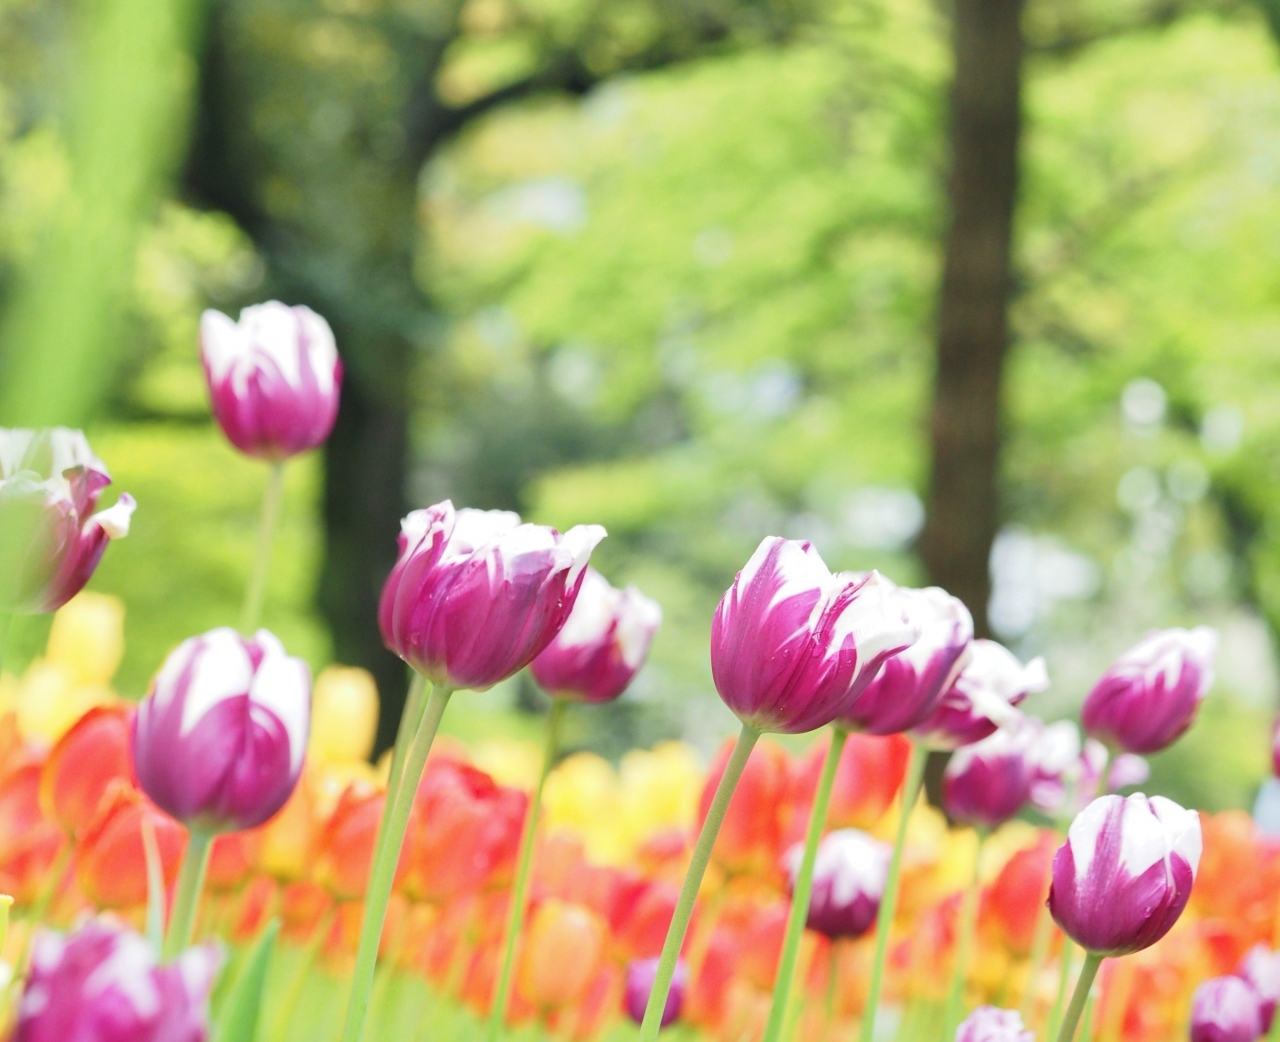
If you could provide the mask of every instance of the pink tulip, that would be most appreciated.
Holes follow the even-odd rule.
[[[656,978],[659,958],[653,957],[633,961],[628,967],[625,982],[624,1005],[629,1017],[637,1024],[643,1023],[645,1010]],[[679,1019],[689,981],[688,965],[681,958],[677,963],[659,1026],[665,1028]]]
[[[1165,798],[1135,794],[1127,797],[1105,796],[1094,801],[1071,823],[1067,841],[1055,855],[1049,899],[1050,913],[1064,932],[1089,952],[1106,956],[1124,955],[1151,946],[1169,931],[1187,904],[1203,850],[1199,816]]]
[[[214,309],[203,312],[200,330],[201,352],[214,414],[231,444],[248,455],[269,460],[282,460],[322,444],[328,438],[336,418],[343,371],[331,329],[323,318],[305,306],[289,307],[275,300],[242,310],[238,323]]]
[[[1224,976],[1203,982],[1195,991],[1192,1001],[1190,1036],[1191,1042],[1256,1042],[1263,1030],[1259,996],[1248,982],[1236,976]]]
[[[150,799],[174,818],[209,832],[251,828],[273,816],[292,794],[301,770],[309,733],[310,683],[308,667],[299,659],[288,656],[276,637],[262,629],[250,640],[226,627],[186,640],[169,655],[137,710],[133,727],[133,756],[138,782]]]
[[[1213,680],[1213,661],[1217,645],[1217,633],[1206,626],[1191,630],[1173,629],[1153,632],[1115,661],[1089,694],[1082,709],[1082,721],[1087,732],[1114,749],[1149,755],[1170,745],[1189,728]]]
[[[91,920],[69,936],[41,931],[33,947],[30,975],[19,1007],[14,1042],[205,1042],[209,1034],[209,998],[221,957],[213,945],[191,948],[173,962],[162,966],[148,940],[124,927],[101,919]]]
[[[892,848],[857,829],[839,829],[828,834],[820,841],[814,866],[813,885],[806,926],[829,938],[856,938],[865,934],[875,923],[886,883]],[[787,852],[785,862],[790,886],[794,887],[803,854],[803,843],[798,843]]]
[[[744,723],[761,731],[801,733],[817,729],[848,713],[885,661],[913,643],[921,631],[891,587],[876,571],[863,575],[831,574],[814,548],[808,543],[766,537],[719,603],[712,623],[711,660],[713,678],[721,698]]]
[[[597,571],[587,567],[573,609],[563,627],[546,648],[531,663],[530,670],[537,682],[553,696],[591,703],[610,701],[623,693],[641,667],[662,617],[660,606],[632,586],[618,591]]]
[[[1247,952],[1235,974],[1250,984],[1259,997],[1263,1033],[1269,1032],[1280,1000],[1280,951],[1273,951],[1262,944],[1257,944]]]
[[[897,594],[908,603],[907,614],[921,624],[921,635],[909,648],[887,660],[845,717],[840,722],[851,729],[877,735],[886,735],[910,730],[923,722],[933,713],[967,661],[973,636],[972,616],[962,602],[936,587],[923,589],[900,588]]]
[[[132,497],[123,493],[113,507],[93,513],[102,490],[112,482],[102,462],[93,454],[82,432],[65,428],[36,430],[0,428],[0,581],[0,613],[38,614],[55,611],[82,589],[96,569],[109,540],[127,536],[135,504]]]
[[[996,642],[988,640],[975,640],[971,646],[971,657],[933,714],[912,731],[918,740],[935,749],[955,749],[980,740],[993,733],[999,726],[1017,719],[1018,715],[1011,707],[1018,705],[1028,694],[1040,692],[1048,687],[1049,681],[1043,658],[1036,658],[1024,666],[1012,653]]]
[[[453,688],[486,689],[524,668],[548,646],[572,612],[591,552],[606,533],[599,525],[577,525],[563,535],[551,527],[521,523],[517,514],[503,511],[456,510],[448,500],[426,509],[412,512],[402,522],[399,558],[383,589],[379,613],[380,630],[388,647],[433,682]]]
[[[1082,740],[1076,723],[1064,720],[1043,727],[1031,752],[1033,779],[1030,801],[1035,808],[1052,818],[1072,817],[1100,794],[1101,774],[1107,767],[1109,755],[1105,747],[1095,739]],[[1149,776],[1149,768],[1144,758],[1131,754],[1124,754],[1111,761],[1108,771],[1107,791],[1143,784]]]
[[[976,1009],[958,1026],[954,1042],[1035,1042],[1035,1034],[1026,1028],[1018,1011],[1000,1009],[992,1006],[983,1006]]]
[[[953,820],[989,831],[1010,819],[1029,802],[1034,778],[1033,750],[1039,735],[1038,722],[1022,721],[1001,729],[978,742],[961,747],[951,758],[943,775],[943,805]]]

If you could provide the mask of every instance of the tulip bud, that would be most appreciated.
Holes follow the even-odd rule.
[[[861,937],[875,924],[887,877],[892,848],[857,829],[840,829],[830,833],[821,840],[816,855],[807,927],[831,939]],[[790,848],[785,858],[790,887],[794,887],[803,856],[803,843]]]
[[[90,920],[69,937],[41,931],[33,947],[30,975],[19,1008],[13,1042],[204,1042],[209,1032],[209,996],[222,958],[211,944],[192,948],[167,965],[162,965],[148,941],[130,930],[103,919]]]
[[[55,745],[42,769],[40,796],[44,812],[70,835],[78,835],[93,820],[108,789],[114,783],[130,784],[133,772],[129,746],[133,712],[132,706],[114,705],[90,709]]]
[[[1098,798],[1076,817],[1069,828],[1067,841],[1055,856],[1048,904],[1054,919],[1064,932],[1089,952],[1106,956],[1124,955],[1151,946],[1169,931],[1186,906],[1200,861],[1202,838],[1198,814],[1164,798],[1136,794],[1126,797],[1112,795]]]
[[[1030,799],[1033,777],[1031,754],[1039,730],[1028,721],[1003,728],[978,742],[961,747],[951,757],[943,776],[943,804],[950,817],[957,821],[980,829],[991,830],[1013,817]]]
[[[543,651],[563,625],[573,607],[592,550],[606,534],[599,525],[576,526],[563,535],[551,527],[521,523],[517,514],[503,511],[456,510],[448,500],[429,508],[412,512],[402,522],[398,560],[383,589],[379,610],[379,626],[388,647],[431,681],[452,688],[486,689],[519,671]]]
[[[132,909],[144,906],[148,900],[146,830],[152,834],[160,863],[162,880],[167,888],[176,881],[187,840],[186,834],[180,825],[149,802],[142,793],[128,785],[115,782],[107,791],[93,820],[81,835],[77,849],[76,874],[80,889],[94,906],[104,909]]]
[[[1192,1002],[1190,1037],[1191,1042],[1256,1042],[1263,1030],[1259,996],[1248,982],[1236,976],[1224,976],[1203,982],[1195,991]]]
[[[936,587],[921,589],[899,588],[896,595],[907,604],[907,614],[921,625],[921,633],[915,643],[885,663],[841,722],[850,729],[877,735],[884,735],[908,731],[921,724],[933,713],[967,661],[973,636],[973,618],[962,602]]]
[[[1173,629],[1153,632],[1117,659],[1089,694],[1082,708],[1082,721],[1087,732],[1114,749],[1146,754],[1156,752],[1170,745],[1192,725],[1200,703],[1213,682],[1213,663],[1218,641],[1216,631],[1206,626],[1191,630]]]
[[[308,667],[300,660],[287,655],[278,639],[264,629],[248,640],[226,627],[184,641],[166,660],[138,708],[134,723],[133,750],[138,783],[162,809],[186,824],[212,831],[249,828],[265,822],[285,804],[301,772],[309,727],[310,688]]]
[[[600,916],[580,905],[552,899],[540,903],[526,930],[519,978],[521,995],[540,1010],[556,1010],[572,1005],[582,996],[599,968],[605,954],[606,926]]]
[[[1035,1042],[1035,1034],[1026,1028],[1018,1011],[1001,1009],[991,1006],[982,1006],[973,1011],[958,1027],[954,1042]]]
[[[1262,1033],[1269,1033],[1280,999],[1280,952],[1273,951],[1262,944],[1257,944],[1247,952],[1236,974],[1250,984],[1259,997]]]
[[[971,657],[933,714],[913,732],[918,740],[935,749],[950,750],[982,740],[998,728],[1019,718],[1011,707],[1018,705],[1029,694],[1046,690],[1049,682],[1044,660],[1038,657],[1024,666],[1012,653],[996,642],[988,640],[975,640],[971,646]]]
[[[546,648],[531,663],[530,670],[537,682],[552,696],[592,703],[609,701],[621,695],[639,670],[662,618],[661,607],[633,586],[618,591],[597,571],[587,567],[573,609],[563,627]]]
[[[55,611],[82,589],[95,570],[110,539],[127,536],[135,503],[131,496],[123,493],[113,507],[92,513],[102,490],[112,482],[103,463],[93,454],[82,432],[65,428],[34,430],[0,428],[0,533],[0,613],[38,614]]]
[[[335,421],[343,372],[330,326],[323,318],[303,305],[292,307],[273,301],[243,309],[238,323],[218,311],[208,310],[202,315],[200,328],[201,354],[215,417],[231,444],[249,456],[279,461],[322,444],[328,437]]]
[[[637,1025],[643,1022],[645,1012],[657,973],[659,958],[653,957],[633,961],[628,967],[626,977],[624,1003],[627,1014]],[[659,1026],[665,1028],[679,1019],[689,979],[688,965],[681,958],[677,962]]]
[[[878,573],[832,575],[811,543],[766,537],[719,603],[712,623],[711,658],[713,678],[721,698],[744,723],[760,731],[802,733],[823,727],[847,712],[887,659],[915,642],[921,627],[907,616],[906,606]]]
[[[379,707],[377,687],[372,675],[364,669],[332,665],[322,670],[316,678],[313,687],[308,761],[314,764],[336,764],[367,760],[374,744]]]

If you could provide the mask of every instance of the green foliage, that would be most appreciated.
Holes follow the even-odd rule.
[[[259,938],[247,953],[222,1007],[219,1011],[213,1036],[214,1042],[254,1042],[259,1036],[262,1010],[265,1004],[267,980],[279,930],[279,921],[274,919],[269,922]]]

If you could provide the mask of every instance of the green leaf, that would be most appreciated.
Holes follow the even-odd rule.
[[[213,1036],[214,1042],[253,1042],[257,1034],[260,1009],[280,921],[272,919],[250,952],[221,1012]]]

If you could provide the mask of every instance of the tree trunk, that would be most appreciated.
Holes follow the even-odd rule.
[[[1021,122],[1022,0],[955,0],[953,31],[955,69],[950,104],[951,168],[948,189],[950,216],[939,307],[937,351],[931,426],[932,463],[925,525],[918,547],[930,580],[960,598],[972,611],[978,635],[988,634],[989,558],[999,521],[999,473],[1001,438],[1001,387],[1008,342],[1011,237],[1018,179],[1018,148]],[[930,795],[936,794],[941,764],[930,764]]]

